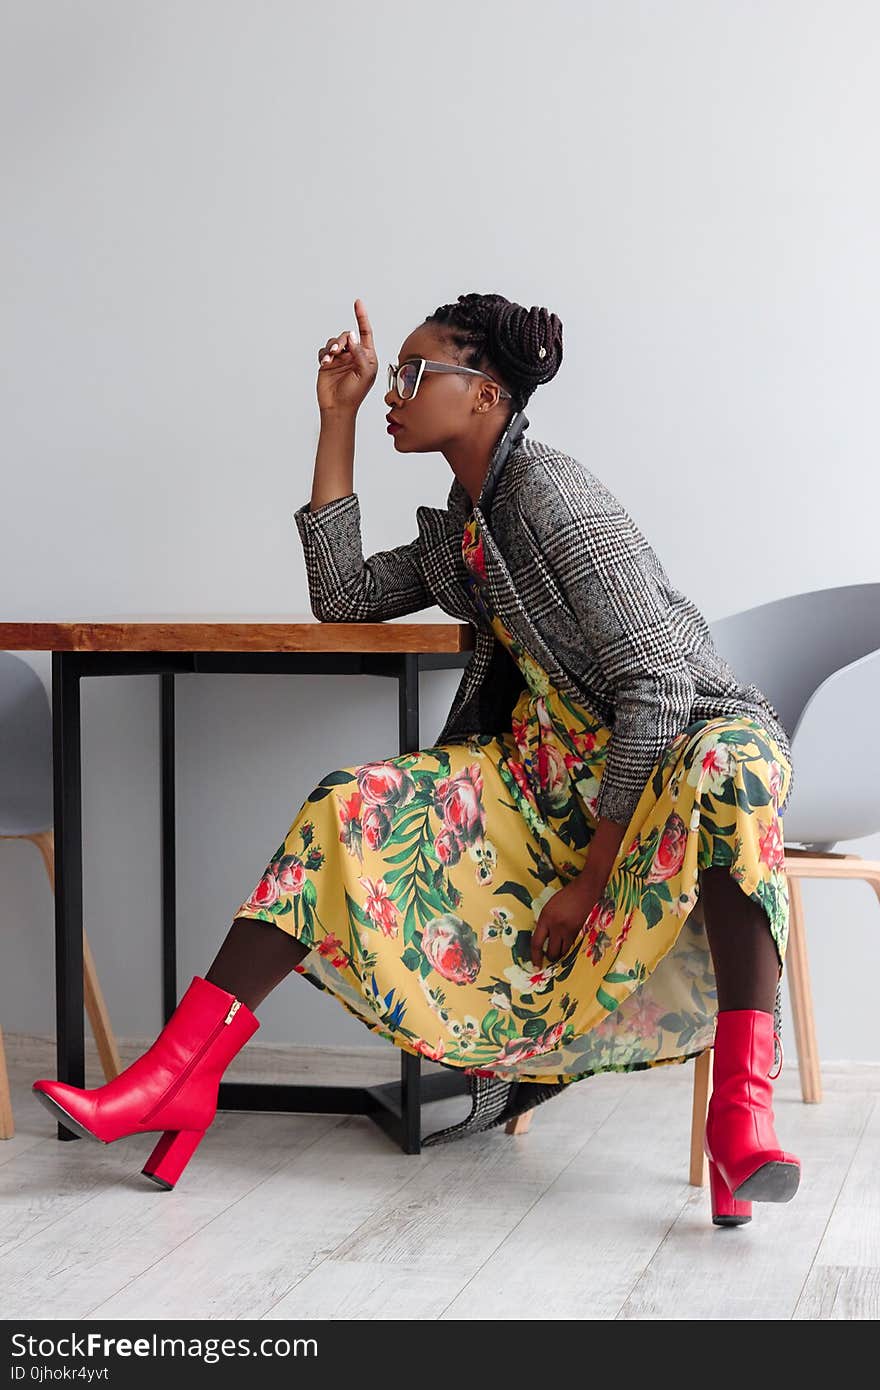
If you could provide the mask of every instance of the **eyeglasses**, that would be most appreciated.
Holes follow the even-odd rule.
[[[500,387],[502,398],[512,399],[511,393],[507,391],[489,375],[479,370],[430,360],[419,357],[410,359],[396,368],[392,365],[388,364],[388,390],[396,389],[400,399],[412,399],[416,394],[425,372],[436,372],[478,375],[492,381]]]

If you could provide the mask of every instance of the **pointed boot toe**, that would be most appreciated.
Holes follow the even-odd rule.
[[[37,1080],[32,1087],[33,1092],[54,1118],[82,1137],[107,1143],[94,1129],[95,1117],[95,1103],[88,1091],[54,1080]]]

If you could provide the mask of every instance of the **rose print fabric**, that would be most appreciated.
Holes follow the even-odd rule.
[[[312,948],[297,968],[313,985],[329,991],[370,1029],[404,1049],[456,1067],[513,1079],[560,1084],[605,1070],[628,1071],[685,1060],[712,1045],[717,1007],[714,971],[698,901],[700,869],[720,863],[767,913],[782,970],[789,926],[780,805],[790,780],[791,765],[765,728],[754,719],[723,717],[694,721],[669,744],[645,785],[604,891],[567,954],[537,970],[530,961],[530,935],[546,901],[583,868],[596,822],[595,807],[612,730],[557,689],[487,604],[478,520],[470,516],[461,543],[477,603],[521,669],[525,684],[508,729],[330,772],[310,793],[249,897],[234,914],[271,922]]]

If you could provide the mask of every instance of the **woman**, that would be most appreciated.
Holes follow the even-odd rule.
[[[596,476],[566,454],[524,437],[526,402],[562,363],[562,326],[556,314],[473,293],[437,309],[407,337],[388,376],[389,425],[398,453],[441,451],[455,474],[446,508],[418,507],[418,538],[364,560],[353,474],[355,419],[379,368],[365,305],[354,301],[360,339],[347,330],[320,349],[317,387],[321,429],[310,501],[294,513],[304,547],[313,612],[322,621],[382,620],[437,604],[476,627],[476,646],[437,743],[412,753],[332,771],[311,792],[232,925],[205,977],[196,977],[151,1050],[113,1081],[90,1091],[43,1079],[33,1088],[63,1122],[107,1141],[146,1129],[164,1132],[143,1172],[171,1188],[215,1116],[218,1080],[258,1025],[253,1010],[294,969],[385,1039],[467,1073],[474,1103],[468,1119],[422,1141],[437,1142],[499,1123],[592,1074],[686,1061],[715,1044],[714,1085],[706,1128],[713,1220],[721,1226],[750,1220],[752,1200],[786,1201],[799,1186],[800,1161],[781,1150],[774,1131],[770,1080],[788,923],[781,817],[792,788],[791,750],[776,712],[755,685],[742,685],[716,650],[701,611],[670,584],[663,566],[622,505]]]

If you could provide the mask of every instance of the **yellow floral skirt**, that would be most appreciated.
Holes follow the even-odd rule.
[[[780,806],[791,776],[790,763],[762,724],[751,718],[698,719],[672,740],[646,782],[602,895],[567,954],[537,970],[530,961],[530,936],[545,902],[583,868],[596,822],[595,809],[611,730],[543,678],[522,691],[509,730],[331,771],[311,790],[250,895],[234,915],[270,922],[312,949],[296,969],[318,988],[328,990],[372,1031],[407,1051],[468,1071],[514,1080],[561,1084],[606,1070],[626,1071],[686,1060],[712,1045],[717,1007],[714,971],[698,900],[701,868],[724,864],[745,893],[765,909],[782,970],[789,922]]]

